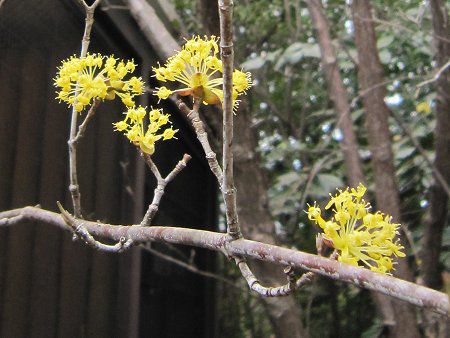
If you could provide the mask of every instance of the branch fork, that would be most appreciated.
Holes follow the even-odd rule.
[[[63,208],[59,201],[57,205],[65,222],[72,230],[74,234],[74,239],[80,238],[87,244],[95,249],[100,251],[120,253],[127,250],[132,247],[135,242],[130,238],[122,236],[116,244],[112,245],[105,244],[95,239],[86,228],[84,222],[76,217],[73,216]],[[147,226],[151,225],[151,222],[158,210],[160,201],[164,193],[165,188],[168,183],[173,180],[178,173],[186,167],[187,163],[191,158],[189,154],[184,154],[183,158],[179,161],[171,172],[164,178],[161,175],[156,165],[152,160],[150,155],[142,153],[141,154],[157,180],[157,185],[154,191],[154,195],[152,203],[149,205],[148,209],[141,222],[138,226]],[[18,220],[5,219],[5,224],[1,224],[4,219],[0,220],[0,225],[9,225],[9,222]],[[23,217],[19,215],[18,217]]]
[[[156,165],[152,160],[150,155],[145,153],[141,153],[146,163],[150,169],[157,181],[157,185],[154,190],[154,194],[152,202],[149,206],[147,211],[139,225],[142,226],[150,226],[153,219],[158,210],[161,199],[164,194],[166,185],[173,180],[178,173],[185,168],[188,162],[191,158],[191,156],[187,154],[184,154],[183,158],[179,161],[172,171],[164,178],[163,178],[158,169]]]
[[[99,251],[112,252],[118,253],[123,252],[132,247],[133,241],[131,238],[127,238],[122,236],[117,243],[113,245],[105,244],[101,242],[96,240],[89,232],[86,228],[85,224],[80,220],[75,219],[71,214],[64,209],[58,200],[57,205],[61,213],[61,216],[65,222],[72,230],[75,238],[80,238],[88,245]]]

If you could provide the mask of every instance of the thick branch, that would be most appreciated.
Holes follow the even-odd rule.
[[[91,235],[118,241],[123,237],[128,238],[136,242],[154,241],[195,246],[211,250],[220,251],[225,250],[234,256],[238,256],[260,260],[309,271],[330,278],[382,293],[405,301],[420,307],[424,307],[448,316],[450,307],[448,298],[446,294],[396,278],[345,264],[319,256],[281,247],[244,239],[233,240],[226,234],[186,228],[156,226],[150,227],[111,225],[81,220],[71,217],[72,224],[76,226],[81,222]],[[23,208],[0,212],[0,226],[11,226],[25,220],[32,220],[59,227],[65,230],[71,230],[60,214],[33,207],[25,207]]]

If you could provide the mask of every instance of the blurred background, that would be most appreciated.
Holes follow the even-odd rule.
[[[315,201],[323,207],[334,189],[366,183],[373,208],[392,215],[403,225],[401,236],[408,257],[397,264],[395,275],[448,293],[450,278],[450,237],[448,209],[450,177],[450,30],[448,5],[442,0],[419,1],[243,0],[234,3],[235,66],[251,72],[254,84],[235,115],[235,169],[240,220],[246,237],[315,253],[315,236],[319,231],[307,218],[304,210]],[[445,319],[364,290],[321,278],[290,297],[263,300],[249,293],[241,275],[225,257],[195,249],[170,247],[160,244],[119,255],[95,252],[67,234],[46,225],[25,224],[0,231],[0,337],[444,337],[449,333]],[[5,1],[0,8],[0,210],[38,204],[53,211],[59,199],[69,209],[67,154],[66,142],[69,131],[69,109],[55,100],[53,80],[61,60],[78,53],[84,25],[84,11],[74,0]],[[196,34],[219,35],[217,2],[208,0],[103,0],[96,13],[90,51],[134,60],[149,88],[158,87],[150,68],[173,52],[169,48]],[[125,138],[113,132],[111,123],[120,120],[121,104],[107,102],[101,106],[80,145],[80,181],[84,216],[112,223],[128,224],[139,222],[151,198],[155,183],[134,149]],[[155,223],[222,231],[226,230],[218,190],[195,136],[171,100],[162,103],[173,115],[179,141],[164,142],[154,156],[162,172],[168,172],[186,151],[194,157],[187,167],[168,187]],[[207,107],[202,114],[214,147],[220,153],[222,115],[217,107]],[[280,269],[270,265],[253,264],[262,281],[271,284],[283,281]],[[157,105],[151,95],[143,95],[141,105]]]

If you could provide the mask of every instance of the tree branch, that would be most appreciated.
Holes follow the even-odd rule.
[[[157,181],[157,185],[154,190],[154,194],[152,202],[149,206],[147,211],[140,225],[141,226],[150,226],[151,222],[158,210],[161,199],[164,194],[166,185],[183,169],[186,167],[187,163],[191,158],[191,156],[187,154],[184,154],[183,158],[179,161],[172,171],[164,178],[161,175],[156,165],[148,154],[142,153],[145,161],[154,175]]]
[[[194,104],[193,110],[190,110],[182,100],[178,100],[177,105],[183,114],[184,113],[193,126],[197,137],[203,149],[210,168],[213,173],[216,177],[220,186],[222,184],[223,176],[222,169],[218,163],[216,153],[212,149],[209,142],[207,133],[206,133],[204,124],[200,118],[198,111],[198,104]],[[199,100],[196,101],[199,102]]]
[[[89,232],[86,228],[81,220],[76,224],[72,221],[71,223],[72,217],[62,206],[58,201],[57,205],[61,213],[62,218],[64,219],[67,225],[71,227],[74,234],[75,238],[79,238],[83,239],[86,244],[92,247],[97,250],[101,251],[110,252],[122,252],[128,249],[132,246],[133,242],[132,240],[122,236],[115,245],[108,245],[96,240]]]
[[[75,146],[84,135],[87,128],[87,126],[94,116],[97,108],[100,106],[101,101],[98,99],[96,99],[93,104],[90,108],[84,120],[79,127],[76,135],[71,141]]]
[[[322,257],[282,247],[244,239],[232,240],[228,234],[186,228],[155,226],[149,227],[114,225],[105,224],[77,219],[67,213],[70,226],[66,224],[66,220],[62,218],[60,214],[34,207],[26,207],[17,209],[0,212],[0,226],[11,226],[26,220],[36,221],[56,226],[62,229],[72,231],[72,227],[82,224],[90,234],[115,241],[119,241],[123,237],[128,238],[136,242],[144,242],[153,241],[194,246],[216,251],[226,251],[235,256],[250,258],[309,271],[322,276],[348,283],[364,288],[380,292],[386,295],[400,299],[420,307],[427,308],[441,314],[448,316],[450,307],[448,296],[443,293],[390,276],[381,274],[362,268],[352,266]]]
[[[232,0],[219,0],[219,8],[220,30],[221,37],[220,44],[220,51],[223,68],[223,167],[224,174],[221,186],[225,204],[228,234],[236,239],[242,237],[241,231],[239,225],[236,207],[236,189],[234,184],[233,167],[233,99],[232,95],[234,58],[232,17],[234,4]]]
[[[440,67],[434,76],[430,79],[426,80],[422,82],[417,85],[416,96],[417,96],[420,89],[422,86],[438,81],[441,76],[450,66],[450,59],[449,61],[445,63],[442,67]]]
[[[77,138],[77,122],[79,113],[75,110],[76,98],[78,94],[78,90],[74,92],[75,101],[73,104],[69,139],[68,143],[69,149],[69,171],[70,181],[69,190],[71,194],[74,213],[77,217],[82,217],[81,201],[81,197],[78,180],[77,171],[77,142],[73,141]],[[90,36],[94,20],[94,14],[96,7],[100,4],[101,0],[97,0],[89,7],[84,0],[75,0],[84,7],[86,16],[85,21],[85,27],[81,45],[80,58],[86,57],[90,41]]]
[[[450,188],[442,174],[428,156],[425,150],[409,128],[408,126],[394,110],[390,110],[391,114],[404,133],[410,140],[411,142],[427,164],[431,169],[432,173],[436,180],[447,195],[450,198]]]
[[[161,58],[167,58],[171,56],[175,50],[179,49],[179,46],[170,34],[153,8],[147,0],[126,0],[124,1],[130,9],[131,14],[135,19],[143,34],[149,41],[156,52],[159,53]]]

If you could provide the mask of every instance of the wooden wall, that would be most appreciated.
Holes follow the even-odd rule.
[[[0,230],[0,337],[208,337],[214,320],[213,315],[212,285],[203,279],[137,249],[123,255],[96,253],[78,241],[73,243],[70,234],[45,225],[28,223]],[[70,0],[6,1],[0,11],[0,210],[39,204],[45,209],[55,210],[57,199],[70,210],[70,198],[68,194],[67,147],[66,142],[69,129],[69,109],[63,104],[58,104],[52,83],[61,60],[78,52],[83,28],[82,12]],[[84,215],[89,218],[128,224],[139,220],[151,196],[153,183],[132,147],[122,136],[112,132],[111,123],[120,119],[121,104],[105,103],[100,109],[79,148],[79,174]],[[157,219],[158,224],[179,225],[207,228],[215,221],[215,187],[197,143],[183,119],[175,116],[175,127],[180,129],[179,142],[167,142],[157,153],[156,159],[165,173],[180,159],[183,152],[190,152],[194,157],[189,166],[169,187]],[[128,37],[120,33],[124,30],[138,31],[125,14],[120,14],[127,27],[118,29],[108,13],[99,12],[90,50],[137,60],[144,65],[145,75],[153,61],[150,50],[136,50]],[[197,262],[202,268],[212,268],[213,257],[199,251]],[[123,186],[128,184],[133,191],[131,195]]]

